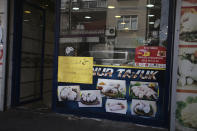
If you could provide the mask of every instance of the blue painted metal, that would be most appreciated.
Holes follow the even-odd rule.
[[[56,110],[56,102],[57,94],[56,92],[58,83],[57,80],[58,64],[59,47],[59,43],[60,29],[60,8],[61,0],[56,0],[55,6],[56,4],[55,15],[55,37],[54,41],[55,39],[54,52],[54,62],[53,77],[53,89],[52,96],[53,94],[52,99],[52,108],[55,112]]]

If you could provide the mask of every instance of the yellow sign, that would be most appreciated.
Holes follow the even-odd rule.
[[[93,57],[77,57],[63,56],[59,56],[58,59],[58,82],[78,83],[92,84],[93,80]]]

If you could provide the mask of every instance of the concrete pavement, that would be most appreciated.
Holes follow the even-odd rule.
[[[93,119],[77,117],[72,115],[66,115],[58,114],[54,113],[49,110],[45,109],[32,110],[28,110],[21,108],[19,109],[15,109],[9,110],[5,112],[0,112],[0,131],[91,131],[142,131],[167,131],[167,129],[162,129],[143,126],[141,126],[129,123],[112,121],[107,120]]]

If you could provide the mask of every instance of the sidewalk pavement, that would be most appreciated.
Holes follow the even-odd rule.
[[[45,109],[32,110],[18,109],[13,109],[5,112],[0,112],[0,131],[91,131],[142,131],[167,131],[167,129],[156,128],[144,126],[137,125],[125,122],[119,122],[106,120],[94,119],[86,118],[82,117],[78,117],[71,115],[67,115],[57,114]]]

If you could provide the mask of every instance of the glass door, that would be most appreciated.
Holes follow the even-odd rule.
[[[22,6],[22,10],[18,9],[19,10],[18,17],[16,14],[17,19],[18,21],[22,22],[17,25],[18,30],[15,30],[15,33],[20,35],[17,37],[18,41],[14,41],[18,44],[15,45],[17,50],[15,50],[16,55],[14,56],[15,58],[15,73],[16,71],[15,78],[15,84],[13,84],[15,89],[15,102],[14,102],[16,105],[24,103],[29,103],[29,102],[38,100],[42,99],[43,81],[43,71],[44,55],[44,51],[45,29],[45,10],[42,8],[34,4],[30,3],[26,1],[19,2]],[[20,18],[22,20],[18,20]]]

